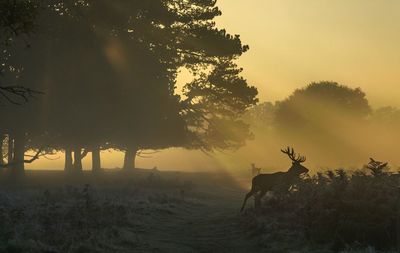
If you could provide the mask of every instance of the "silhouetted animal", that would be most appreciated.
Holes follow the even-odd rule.
[[[308,172],[309,170],[305,167],[301,165],[306,159],[306,157],[298,155],[297,157],[295,154],[293,148],[286,147],[288,149],[280,151],[287,155],[292,161],[292,165],[287,172],[278,172],[270,174],[260,174],[254,177],[252,181],[252,187],[249,193],[246,194],[241,210],[242,213],[247,201],[251,196],[256,195],[256,208],[261,200],[261,198],[269,191],[275,191],[280,188],[287,190],[292,186],[296,179],[298,179],[300,175]]]
[[[254,177],[260,174],[261,170],[261,168],[257,168],[254,163],[251,164],[252,168],[252,176]]]

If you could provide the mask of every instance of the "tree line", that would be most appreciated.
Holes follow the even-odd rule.
[[[20,32],[3,37],[7,42],[2,44],[2,86],[22,87],[27,90],[42,92],[29,98],[12,92],[3,98],[0,113],[2,117],[1,132],[2,168],[7,167],[17,175],[23,174],[25,162],[31,162],[48,153],[59,151],[65,152],[65,170],[73,172],[82,171],[82,158],[91,151],[93,171],[101,169],[100,151],[108,149],[125,151],[124,169],[134,168],[137,151],[145,149],[161,149],[171,147],[181,147],[206,150],[237,148],[251,135],[248,126],[239,118],[248,108],[257,103],[257,89],[249,84],[240,74],[242,70],[234,61],[249,49],[248,45],[243,45],[238,35],[232,35],[216,26],[214,18],[222,14],[214,0],[151,0],[147,1],[133,0],[108,1],[104,0],[41,0],[31,9],[30,1],[8,1],[9,14],[18,7],[30,10],[26,14],[30,26]],[[183,87],[182,94],[176,93],[176,79],[181,68],[189,69],[194,79]],[[26,151],[34,151],[34,155],[28,156]],[[22,12],[16,17],[24,17]],[[8,24],[1,24],[3,28]]]
[[[373,156],[381,157],[394,162],[398,161],[395,151],[397,146],[396,138],[400,124],[400,109],[390,106],[385,106],[374,108],[370,105],[365,92],[359,88],[351,88],[333,81],[321,81],[311,83],[301,88],[297,89],[285,99],[273,103],[269,102],[262,103],[247,111],[243,118],[245,122],[251,125],[251,129],[256,136],[255,144],[260,146],[259,142],[263,142],[262,147],[268,146],[272,151],[265,151],[270,153],[288,143],[295,146],[313,158],[314,165],[323,166],[339,166],[360,165],[366,157]]]

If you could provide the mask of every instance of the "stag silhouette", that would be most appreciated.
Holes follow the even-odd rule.
[[[296,156],[293,148],[287,147],[286,149],[281,151],[289,157],[292,161],[292,165],[287,172],[278,172],[270,174],[260,174],[256,176],[252,179],[252,186],[250,192],[246,194],[243,204],[241,208],[241,213],[245,206],[248,199],[249,198],[254,195],[256,200],[255,206],[258,207],[262,199],[268,191],[275,191],[278,189],[284,189],[287,191],[294,184],[295,180],[299,178],[301,174],[307,173],[309,170],[300,163],[306,162],[306,157],[298,155]]]
[[[254,177],[260,174],[261,170],[261,168],[256,167],[255,163],[252,163],[251,165],[252,169],[251,167],[252,176]]]

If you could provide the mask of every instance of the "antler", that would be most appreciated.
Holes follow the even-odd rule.
[[[371,168],[374,169],[381,169],[387,166],[388,163],[387,162],[385,163],[375,160],[372,158],[370,158],[370,161],[367,166],[371,169]]]
[[[371,158],[370,157],[370,161],[366,167],[367,168],[370,170],[371,170],[372,175],[376,176],[380,176],[380,175],[384,174],[384,169],[387,165],[388,164],[387,162],[385,163],[375,160]]]
[[[288,146],[285,150],[281,149],[281,152],[288,155],[288,156],[293,162],[297,162],[301,163],[306,161],[306,157],[304,156],[299,155],[301,154],[297,154],[297,157],[296,155],[293,148],[289,147]]]

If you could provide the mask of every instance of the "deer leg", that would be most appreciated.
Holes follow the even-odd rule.
[[[256,192],[252,189],[249,193],[246,194],[243,204],[241,208],[240,212],[242,212],[245,206],[248,199],[249,198]]]
[[[259,209],[259,208],[261,204],[261,199],[259,195],[257,193],[254,197],[254,208],[255,210]]]
[[[259,197],[261,199],[266,195],[267,191],[268,190],[264,190],[260,192]]]

